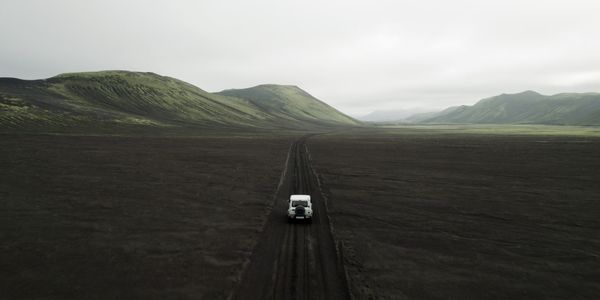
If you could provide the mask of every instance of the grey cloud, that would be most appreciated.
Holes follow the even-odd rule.
[[[301,1],[297,0],[225,1],[150,1],[4,0],[0,12],[0,76],[43,78],[64,72],[109,69],[151,71],[185,80],[210,91],[268,83],[295,84],[349,114],[363,114],[376,109],[398,109],[410,107],[440,108],[451,105],[470,104],[481,98],[501,93],[533,89],[543,93],[600,91],[600,41],[597,37],[599,2],[590,0],[490,1],[459,0],[455,1]]]

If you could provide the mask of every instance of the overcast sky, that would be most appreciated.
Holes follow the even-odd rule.
[[[452,105],[473,103],[482,98],[498,94],[534,90],[544,93],[600,91],[600,1],[594,0],[525,0],[391,1],[375,0],[355,1],[297,0],[210,1],[36,0],[2,0],[0,4],[0,77],[17,77],[27,79],[45,78],[66,72],[118,69],[149,71],[181,79],[209,91],[248,87],[265,83],[291,84],[299,86],[318,98],[349,114],[360,115],[371,111],[420,107],[442,108]]]

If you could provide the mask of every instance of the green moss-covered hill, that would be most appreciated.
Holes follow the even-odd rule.
[[[564,125],[600,125],[600,93],[564,93],[551,96],[545,96],[533,91],[527,91],[516,94],[505,94],[481,100],[473,106],[466,106],[454,107],[429,117],[422,118],[417,122],[424,123],[446,123],[511,124],[541,124]]]
[[[123,71],[104,71],[98,72],[62,74],[45,80],[23,80],[12,78],[0,78],[0,128],[50,131],[76,128],[80,130],[135,128],[143,127],[178,128],[228,128],[303,129],[329,126],[352,126],[360,123],[336,110],[296,87],[290,86],[267,85],[241,90],[230,90],[219,93],[210,93],[183,81],[151,73],[146,73]]]
[[[267,114],[292,126],[302,126],[305,124],[316,124],[325,126],[334,124],[359,125],[358,121],[340,112],[334,108],[315,98],[303,90],[295,86],[271,85],[262,85],[251,88],[245,89],[233,89],[220,92],[219,95],[230,97],[244,101],[253,107],[256,107]]]

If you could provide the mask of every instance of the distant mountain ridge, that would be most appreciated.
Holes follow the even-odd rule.
[[[366,115],[358,117],[358,119],[362,121],[373,122],[401,122],[406,121],[406,119],[415,115],[420,114],[428,113],[432,111],[432,109],[420,108],[412,108],[410,109],[382,110],[376,110]]]
[[[451,123],[500,124],[538,124],[561,125],[600,125],[600,93],[565,93],[548,96],[542,95],[533,91],[526,91],[518,94],[505,94],[480,100],[474,105],[453,107],[433,115],[420,118],[418,116],[408,117],[418,123],[441,124]]]
[[[229,128],[303,129],[328,126],[354,126],[362,123],[347,116],[298,88],[290,86],[267,85],[241,90],[231,90],[218,93],[209,93],[195,86],[177,79],[150,73],[123,71],[101,71],[99,72],[71,73],[63,74],[44,80],[23,80],[12,78],[0,78],[0,128],[43,130],[48,129],[81,128],[113,128],[146,126],[167,127]]]

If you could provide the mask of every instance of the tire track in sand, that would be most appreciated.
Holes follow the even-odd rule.
[[[306,142],[306,136],[291,144],[284,173],[275,197],[275,203],[256,246],[244,271],[239,285],[232,295],[233,299],[350,299],[344,272],[339,265],[325,204],[310,164]],[[312,223],[300,222],[288,223],[286,213],[289,194],[310,194],[313,202],[314,214]]]

